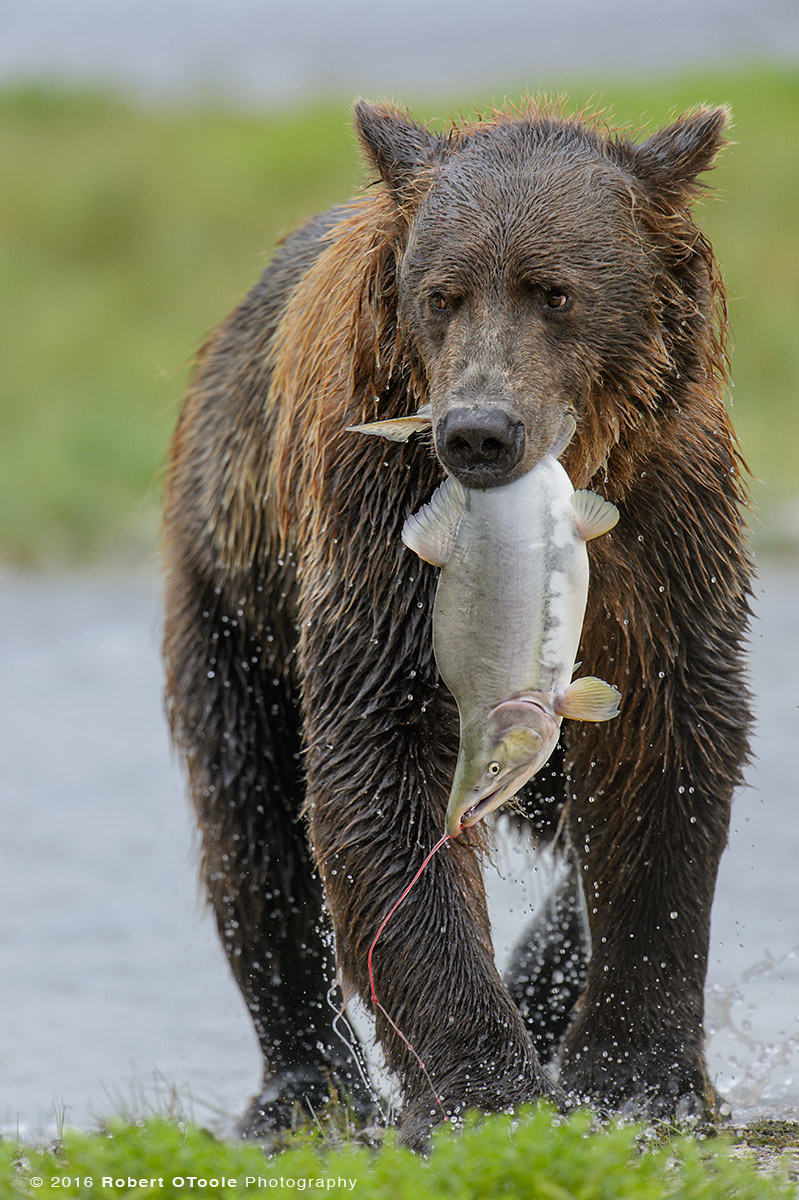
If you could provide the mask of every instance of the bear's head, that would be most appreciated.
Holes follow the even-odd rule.
[[[638,144],[594,121],[565,117],[547,106],[500,114],[441,133],[432,131],[391,106],[357,102],[355,128],[401,216],[394,266],[397,337],[419,394],[431,403],[435,450],[444,468],[470,488],[505,484],[529,470],[551,446],[567,413],[600,445],[599,459],[634,426],[666,404],[679,404],[680,379],[713,369],[723,355],[713,317],[714,293],[720,288],[709,247],[687,211],[699,173],[711,165],[722,143],[728,111],[704,108],[685,116]]]

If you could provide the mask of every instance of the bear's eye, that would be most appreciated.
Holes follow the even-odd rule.
[[[429,297],[429,302],[432,308],[441,312],[446,311],[450,306],[450,302],[446,296],[439,292],[432,292]]]
[[[554,309],[563,309],[569,306],[570,300],[568,294],[561,290],[556,288],[549,291],[546,296],[546,303],[549,308]]]
[[[500,765],[498,761],[494,761],[489,763],[487,768],[489,775],[495,776],[499,773],[500,769]]]

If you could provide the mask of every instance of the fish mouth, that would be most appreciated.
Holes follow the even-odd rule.
[[[514,796],[533,774],[533,764],[528,768],[522,769],[498,788],[494,789],[474,802],[457,806],[448,815],[446,832],[454,837],[463,829],[473,826]]]
[[[467,828],[477,823],[484,817],[501,805],[505,800],[504,790],[491,793],[463,812],[460,818],[460,828]]]

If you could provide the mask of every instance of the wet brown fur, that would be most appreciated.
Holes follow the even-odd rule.
[[[633,366],[617,379],[610,364],[586,361],[576,435],[563,460],[576,487],[591,486],[621,508],[618,529],[590,545],[592,583],[580,657],[583,671],[616,682],[624,696],[622,716],[608,727],[567,722],[563,732],[567,827],[588,908],[593,950],[587,977],[562,1047],[562,1077],[570,1089],[597,1102],[658,1112],[709,1101],[702,1049],[702,1001],[709,911],[718,858],[726,838],[730,797],[745,759],[749,712],[741,665],[749,570],[738,507],[745,502],[744,471],[724,404],[726,312],[721,274],[688,208],[698,189],[694,173],[668,172],[597,116],[566,117],[561,106],[531,102],[430,137],[428,161],[401,177],[377,154],[378,125],[407,119],[390,107],[372,111],[362,140],[386,182],[333,215],[291,254],[204,347],[173,442],[166,505],[168,691],[173,734],[186,757],[204,839],[204,870],[226,947],[259,1029],[267,1064],[264,1093],[250,1113],[251,1126],[274,1115],[269,1081],[292,1080],[285,1005],[307,1002],[312,971],[330,969],[323,936],[313,934],[323,904],[298,820],[302,805],[334,926],[339,967],[350,984],[367,996],[366,954],[378,923],[440,832],[458,739],[454,706],[435,672],[428,626],[436,573],[410,556],[398,537],[405,517],[427,499],[444,473],[422,438],[400,447],[346,433],[347,424],[407,414],[428,397],[424,360],[398,317],[397,263],[442,162],[477,134],[515,122],[532,122],[625,179],[631,238],[645,239],[656,285]],[[540,1069],[530,1038],[537,1036],[519,977],[510,982],[518,1013],[495,969],[478,859],[484,837],[478,829],[444,848],[382,938],[375,959],[379,997],[422,1054],[447,1107],[499,1108],[555,1091]],[[435,1118],[427,1083],[385,1023],[376,1022],[384,1053],[404,1085],[409,1140]],[[345,1086],[358,1086],[322,1016],[313,1020],[299,1067],[316,1070],[312,1041],[322,1042],[321,1060]],[[262,959],[284,980],[292,973],[292,939],[311,944],[290,997],[274,1007]],[[274,795],[259,813],[253,788]],[[269,913],[263,894],[283,897]]]

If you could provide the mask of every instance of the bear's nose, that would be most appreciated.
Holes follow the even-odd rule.
[[[436,441],[439,457],[446,468],[468,486],[491,486],[503,483],[524,456],[525,434],[523,423],[498,405],[482,407],[458,406],[446,413],[436,433]]]

